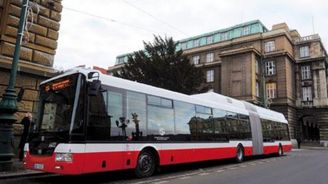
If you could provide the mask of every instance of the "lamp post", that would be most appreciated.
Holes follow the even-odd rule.
[[[26,21],[27,11],[29,0],[23,0],[20,16],[19,26],[17,34],[16,42],[11,70],[8,86],[6,90],[0,103],[0,171],[10,170],[12,165],[12,157],[14,156],[13,149],[13,133],[12,129],[13,127],[13,123],[16,122],[15,112],[17,112],[17,98],[15,88],[17,68],[20,52],[20,48],[22,41],[24,28]]]

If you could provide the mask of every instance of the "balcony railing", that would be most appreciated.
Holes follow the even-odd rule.
[[[297,43],[309,41],[313,40],[320,39],[320,36],[317,34],[312,34],[314,35],[305,36],[300,38],[295,41]]]
[[[312,107],[313,105],[313,101],[303,101],[301,102],[303,107]]]

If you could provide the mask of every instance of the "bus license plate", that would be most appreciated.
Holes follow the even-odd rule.
[[[43,170],[44,169],[44,165],[42,164],[34,164],[34,169]]]

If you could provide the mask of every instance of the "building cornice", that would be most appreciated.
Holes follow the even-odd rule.
[[[260,51],[259,51],[252,46],[248,47],[246,47],[235,49],[230,50],[226,51],[222,51],[219,55],[221,57],[223,57],[232,55],[245,53],[249,52],[253,52],[257,54],[257,55],[261,55]]]
[[[281,56],[286,56],[291,60],[294,62],[296,62],[295,58],[288,52],[285,50],[276,50],[276,51],[265,53],[263,55],[263,59],[265,59]]]
[[[296,63],[300,63],[311,62],[321,60],[327,60],[328,57],[324,56],[320,56],[322,57],[311,57],[299,59],[296,59]]]
[[[21,60],[20,60],[18,64],[18,71],[43,77],[53,77],[57,72],[54,68],[45,66],[43,65],[33,63]],[[0,67],[6,69],[10,70],[11,68],[12,62],[12,58],[0,55]]]

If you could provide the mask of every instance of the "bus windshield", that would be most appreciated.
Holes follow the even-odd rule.
[[[41,106],[40,109],[39,128],[40,132],[69,132],[72,117],[73,107],[76,88],[76,79],[77,75],[73,75],[65,78],[61,78],[57,80],[45,84],[41,86],[40,101]]]

